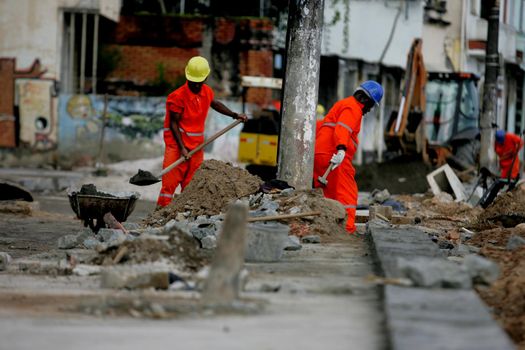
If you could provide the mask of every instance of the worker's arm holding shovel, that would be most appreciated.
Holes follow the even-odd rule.
[[[182,136],[180,132],[179,125],[179,121],[181,120],[182,116],[180,113],[169,111],[170,121],[170,129],[174,137],[183,157],[187,159],[189,158],[189,153],[187,149],[185,147],[182,140]]]
[[[248,119],[248,117],[244,114],[239,114],[230,110],[229,108],[219,101],[218,101],[214,99],[211,103],[211,108],[212,108],[216,111],[227,116],[229,116],[234,119],[240,120],[245,123]]]

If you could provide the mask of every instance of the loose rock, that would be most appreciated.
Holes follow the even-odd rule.
[[[300,243],[299,237],[292,235],[290,236],[288,236],[288,240],[285,244],[284,250],[291,251],[296,251],[302,249],[302,245]]]
[[[490,260],[477,255],[472,254],[465,257],[464,265],[475,283],[489,284],[492,283],[498,279],[500,272],[498,265]]]
[[[0,271],[6,270],[7,266],[11,263],[12,259],[11,257],[8,253],[4,252],[0,252]]]
[[[313,244],[317,244],[321,242],[320,236],[316,235],[311,235],[303,237],[302,238],[302,243]]]
[[[398,268],[403,277],[411,279],[416,286],[431,288],[443,288],[466,289],[471,288],[472,284],[470,275],[459,265],[453,262],[437,258],[418,257],[409,259],[402,258],[398,258],[397,263]]]
[[[521,237],[516,235],[511,235],[506,246],[506,249],[511,251],[514,250],[518,249],[525,246],[525,239]]]

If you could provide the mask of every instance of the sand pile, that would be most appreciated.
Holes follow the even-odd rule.
[[[518,228],[507,229],[503,228],[497,228],[477,233],[473,238],[471,243],[482,248],[480,254],[497,262],[500,268],[501,272],[500,278],[488,288],[478,288],[478,292],[485,302],[491,307],[496,318],[500,322],[511,337],[518,345],[520,349],[525,347],[525,246],[512,251],[505,249],[509,238],[513,235],[516,235],[525,238],[525,231]]]
[[[159,226],[164,224],[170,220],[175,219],[178,213],[189,211],[192,218],[201,215],[215,215],[224,211],[228,204],[237,199],[248,196],[258,191],[262,182],[260,178],[251,174],[245,170],[231,165],[231,164],[215,160],[205,160],[194,176],[191,182],[180,195],[175,198],[172,204],[154,213],[144,222],[148,225]]]
[[[330,199],[324,198],[322,190],[317,189],[306,191],[296,191],[290,196],[273,196],[280,206],[278,210],[282,213],[309,212],[317,211],[322,214],[318,216],[298,219],[291,221],[292,234],[297,233],[298,236],[317,234],[324,236],[343,236],[347,234],[345,228],[346,216],[346,212],[340,203]],[[298,231],[294,233],[294,229]]]
[[[503,193],[497,197],[493,203],[485,210],[480,214],[478,218],[480,225],[487,223],[487,224],[496,223],[500,224],[505,227],[513,227],[520,223],[525,222],[525,189],[521,186],[510,192]]]

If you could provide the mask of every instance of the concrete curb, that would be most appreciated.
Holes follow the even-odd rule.
[[[384,285],[383,290],[386,321],[391,349],[405,350],[410,349],[477,349],[516,349],[511,340],[492,317],[486,306],[472,289],[425,288]],[[446,260],[438,248],[423,231],[411,226],[392,228],[370,222],[367,228],[367,234],[378,272],[388,279],[396,279],[405,277],[398,267],[398,259],[430,258]]]

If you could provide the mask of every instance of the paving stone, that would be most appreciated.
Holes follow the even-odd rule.
[[[500,274],[500,270],[497,264],[490,260],[483,257],[476,255],[472,254],[465,257],[463,264],[475,283],[479,283],[488,284],[492,283],[497,280]]]
[[[8,253],[4,252],[0,252],[0,271],[6,270],[8,265],[11,263],[12,259],[10,255]]]
[[[251,262],[272,262],[279,261],[282,256],[284,247],[288,239],[289,230],[289,226],[274,222],[258,222],[247,225],[245,256],[246,261]]]
[[[403,277],[409,278],[416,286],[428,288],[450,288],[469,289],[472,285],[471,278],[468,272],[459,265],[453,262],[440,258],[418,257],[412,258],[398,257],[397,267]]]
[[[525,239],[521,237],[516,235],[512,235],[508,240],[506,248],[508,250],[514,250],[522,247],[525,246]]]
[[[508,350],[515,348],[506,334],[498,325],[477,295],[471,290],[433,289],[410,288],[387,285],[385,289],[385,306],[391,338],[391,349],[396,350],[416,349],[437,350],[491,350],[495,349]]]
[[[301,238],[302,243],[311,244],[316,244],[321,243],[321,241],[320,236],[316,235],[307,235],[309,236],[305,236]]]
[[[290,236],[288,236],[288,240],[285,243],[285,245],[284,250],[291,251],[296,251],[302,249],[302,246],[300,242],[299,237],[292,235]]]

